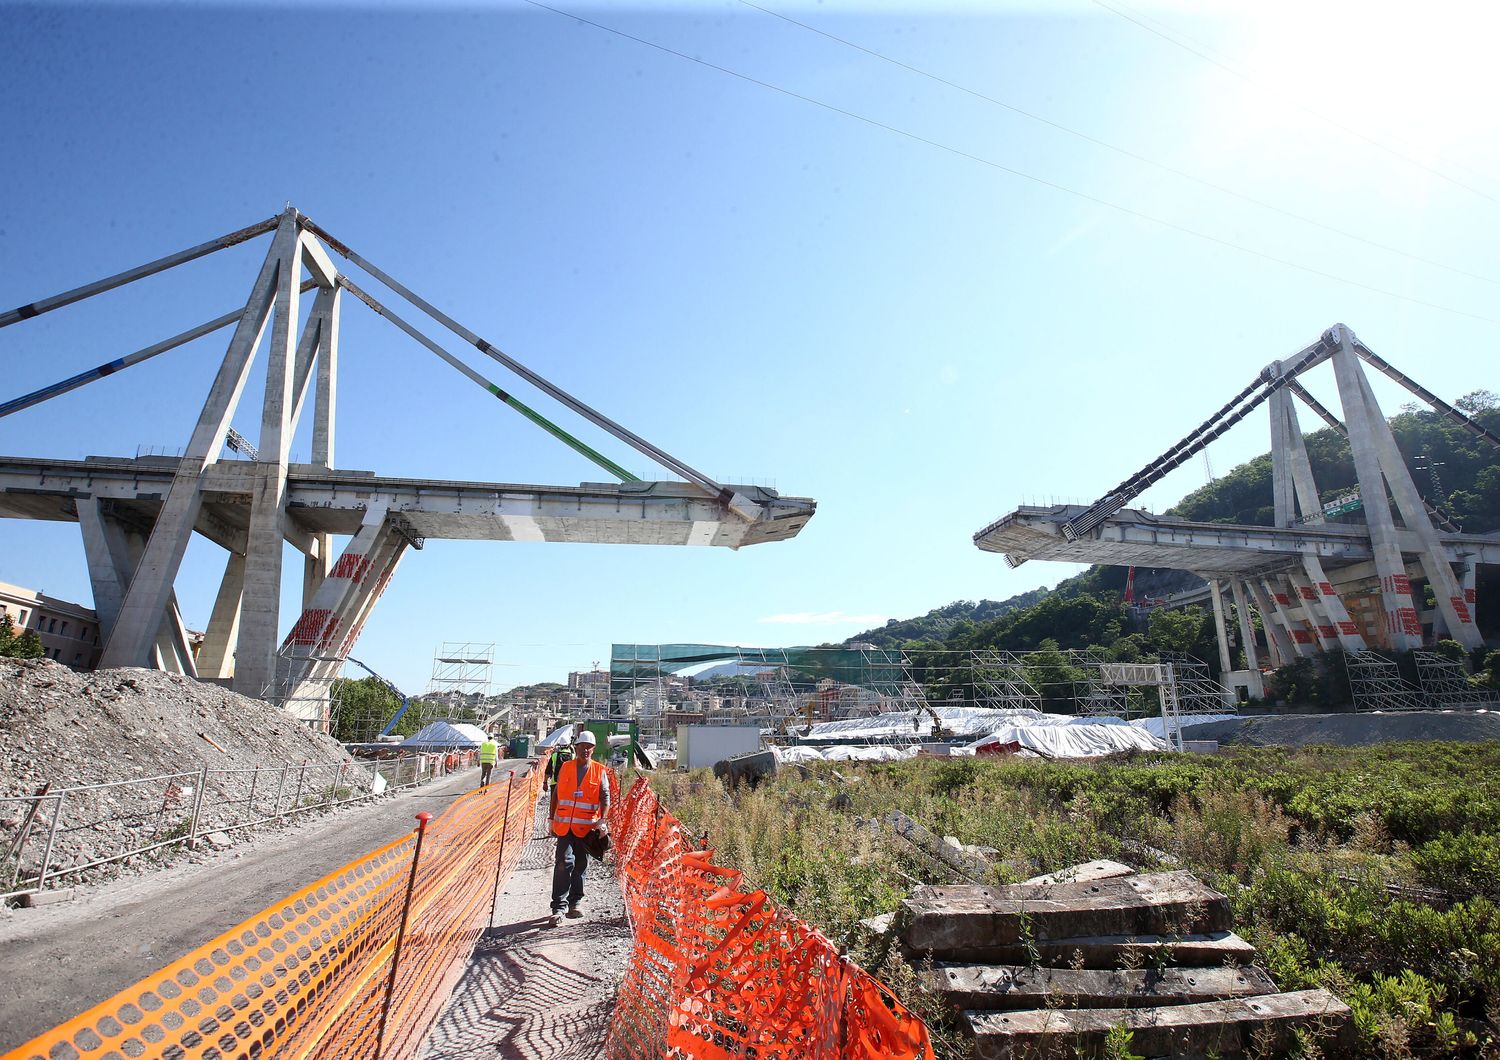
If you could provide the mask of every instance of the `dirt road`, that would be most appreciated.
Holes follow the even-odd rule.
[[[150,875],[114,881],[78,892],[76,900],[35,909],[19,910],[0,920],[0,1054],[103,1000],[280,899],[413,828],[416,812],[440,813],[453,799],[477,786],[478,770],[474,768],[386,799],[334,812],[287,831],[257,835],[250,841]],[[503,761],[496,769],[499,774],[520,763]]]

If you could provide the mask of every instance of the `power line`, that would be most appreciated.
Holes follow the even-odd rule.
[[[1094,145],[1201,186],[1283,216],[1357,242],[1465,277],[1500,286],[1500,280],[1463,269],[1348,231],[1219,184],[1131,150],[1098,138],[936,74],[930,72],[748,0],[737,0],[743,5],[917,75]]]
[[[1333,127],[1409,164],[1492,203],[1500,205],[1500,199],[1453,177],[1402,151],[1316,110],[1293,98],[1283,96],[1249,75],[1240,71],[1209,54],[1149,24],[1144,19],[1101,0],[1092,0],[1096,5],[1209,63],[1265,93],[1277,97]]]
[[[987,167],[1174,231],[1302,272],[1400,301],[1492,324],[1500,324],[1500,320],[1381,288],[1248,247],[1124,205],[1092,195],[881,121],[626,32],[536,0],[525,0],[530,5],[771,91]]]

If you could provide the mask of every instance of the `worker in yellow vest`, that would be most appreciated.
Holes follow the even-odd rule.
[[[554,867],[549,928],[560,924],[565,905],[569,919],[581,917],[580,905],[584,890],[584,878],[590,855],[584,841],[592,834],[605,828],[604,819],[611,801],[608,772],[602,764],[593,760],[596,741],[594,733],[584,729],[575,740],[575,758],[561,765],[550,798],[550,814],[552,831],[557,838]]]
[[[486,733],[484,742],[479,746],[479,760],[481,771],[481,787],[487,786],[490,780],[491,774],[498,759],[498,746],[492,734]]]

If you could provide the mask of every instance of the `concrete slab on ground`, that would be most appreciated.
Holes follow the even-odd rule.
[[[1092,882],[988,887],[972,885],[920,887],[903,904],[906,943],[914,950],[945,956],[948,951],[1023,944],[1029,940],[1046,940],[1089,935],[1166,935],[1229,930],[1231,925],[1227,899],[1185,871],[1108,878]]]

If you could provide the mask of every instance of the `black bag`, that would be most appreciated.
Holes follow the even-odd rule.
[[[590,831],[583,839],[583,844],[589,855],[596,860],[601,859],[610,848],[611,843],[607,828],[600,826]]]

